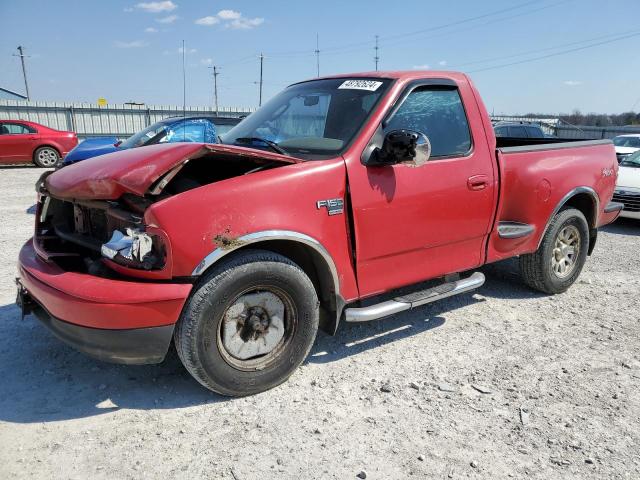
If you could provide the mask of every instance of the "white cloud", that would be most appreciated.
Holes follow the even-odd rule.
[[[428,64],[425,64],[421,65],[414,65],[412,68],[416,70],[426,70],[430,69],[430,66]]]
[[[563,84],[569,86],[573,87],[574,86],[578,86],[582,84],[584,82],[580,81],[572,80],[566,80],[568,81],[564,81]]]
[[[447,61],[446,60],[442,60],[438,62],[438,65],[441,66],[445,66],[447,65]]]
[[[184,50],[186,54],[193,54],[197,52],[197,49],[194,48],[192,49],[187,48]],[[181,54],[183,53],[183,48],[181,47],[179,48],[178,49],[178,53]]]
[[[212,65],[213,61],[212,58],[203,58],[200,60],[200,64],[205,66]]]
[[[135,10],[131,7],[126,7],[122,10],[127,13],[132,12]]]
[[[234,20],[242,18],[242,14],[233,10],[222,10],[218,12],[217,16],[222,19],[225,20]]]
[[[207,16],[195,20],[194,24],[205,26],[210,26],[222,23],[226,28],[239,29],[249,29],[254,28],[260,25],[264,22],[264,18],[258,17],[252,18],[248,18],[244,16],[239,12],[233,10],[225,9],[226,10],[221,10],[214,16]]]
[[[215,16],[208,16],[197,19],[194,23],[198,25],[209,26],[214,25],[220,22],[219,18]]]
[[[175,10],[178,6],[171,1],[167,0],[165,1],[142,2],[135,5],[136,8],[143,10],[150,13],[154,13],[169,12]]]
[[[122,48],[126,49],[131,48],[140,48],[145,47],[148,45],[146,42],[139,40],[135,40],[137,41],[126,42],[122,41],[118,41],[114,42],[114,45],[118,48]]]
[[[169,15],[169,16],[157,19],[155,20],[159,23],[165,24],[169,24],[174,22],[180,18],[176,15]]]
[[[149,27],[144,30],[145,33],[154,33],[158,32],[157,28]]]
[[[237,29],[251,29],[260,25],[264,22],[264,18],[246,18],[242,17],[232,21],[228,24],[230,28]]]

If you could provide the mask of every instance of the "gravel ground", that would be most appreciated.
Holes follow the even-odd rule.
[[[343,325],[335,338],[320,334],[308,360],[283,386],[253,397],[232,400],[209,393],[191,379],[174,355],[159,366],[118,366],[93,361],[60,343],[31,316],[22,321],[14,302],[15,263],[20,246],[31,234],[33,224],[34,182],[41,172],[33,168],[0,169],[0,330],[0,478],[226,478],[234,480],[284,478],[422,478],[640,478],[640,313],[640,222],[620,221],[604,229],[580,279],[567,294],[549,298],[524,288],[511,261],[486,268],[487,281],[483,289],[388,319],[364,325]]]

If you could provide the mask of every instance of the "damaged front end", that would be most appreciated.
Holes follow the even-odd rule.
[[[68,271],[80,271],[102,276],[113,276],[114,272],[144,277],[170,278],[171,273],[168,269],[168,242],[164,233],[159,229],[145,225],[143,221],[144,209],[150,203],[127,194],[117,201],[79,200],[69,200],[52,197],[46,190],[41,189],[37,212],[37,221],[34,243],[37,253],[44,259],[58,263]]]
[[[173,277],[171,251],[171,243],[166,233],[157,225],[145,220],[146,213],[155,203],[195,188],[242,175],[246,175],[297,162],[289,157],[237,147],[213,145],[172,146],[164,145],[115,153],[64,168],[43,179],[37,184],[38,196],[34,248],[41,258],[54,262],[67,271],[83,272],[104,277],[122,276],[150,279],[169,279]]]

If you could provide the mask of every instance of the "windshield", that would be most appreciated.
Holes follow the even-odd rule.
[[[624,158],[620,161],[620,166],[623,166],[640,168],[640,150]]]
[[[618,136],[613,139],[614,146],[623,147],[640,148],[640,137],[636,137]]]
[[[125,149],[161,143],[193,142],[204,143],[217,143],[217,137],[216,126],[210,121],[206,119],[191,119],[181,120],[172,119],[157,122],[130,137],[121,143],[119,147]]]
[[[222,137],[223,143],[247,146],[254,148],[284,151],[290,155],[306,159],[315,159],[326,158],[341,154],[348,146],[368,117],[390,83],[388,79],[351,79],[341,78],[305,82],[288,87]]]

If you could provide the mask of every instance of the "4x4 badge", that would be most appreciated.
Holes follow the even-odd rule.
[[[344,210],[344,204],[343,199],[339,198],[334,199],[320,200],[316,202],[317,209],[320,209],[324,207],[327,209],[328,215],[333,215],[342,214]]]

